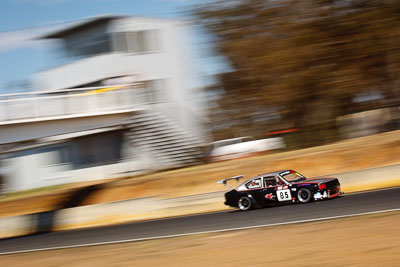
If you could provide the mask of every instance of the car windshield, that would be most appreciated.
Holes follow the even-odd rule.
[[[288,172],[281,173],[281,175],[286,181],[291,182],[306,180],[306,178],[304,176],[297,172],[293,171],[286,171]]]

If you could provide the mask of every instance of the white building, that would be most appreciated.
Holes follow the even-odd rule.
[[[2,180],[7,191],[12,191],[85,180],[110,178],[144,170],[181,167],[199,162],[202,156],[202,147],[208,142],[204,127],[205,117],[202,108],[196,100],[196,91],[188,84],[193,76],[190,66],[190,49],[185,43],[185,23],[173,20],[122,16],[101,16],[41,37],[45,39],[58,39],[62,45],[61,53],[64,64],[37,74],[33,78],[36,92],[0,96],[0,164]]]

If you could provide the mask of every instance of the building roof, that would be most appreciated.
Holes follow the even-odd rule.
[[[111,21],[117,19],[126,17],[128,16],[116,15],[104,15],[86,19],[81,22],[77,23],[75,23],[71,26],[69,26],[60,30],[52,32],[48,34],[39,37],[38,39],[57,39],[62,38],[72,33],[96,26],[107,24]]]
[[[94,17],[85,19],[71,25],[67,27],[61,29],[41,36],[36,39],[60,39],[77,31],[84,30],[96,26],[107,24],[112,21],[117,19],[128,18],[141,18],[154,20],[173,22],[185,25],[190,23],[186,21],[164,18],[144,17],[138,16],[116,15],[102,15]]]

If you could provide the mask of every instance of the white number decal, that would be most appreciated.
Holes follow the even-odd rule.
[[[286,190],[277,190],[277,197],[279,201],[286,201],[291,200],[291,193],[289,189],[284,189]]]

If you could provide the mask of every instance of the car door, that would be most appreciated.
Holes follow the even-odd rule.
[[[285,202],[292,201],[292,197],[291,186],[283,181],[281,178],[277,177],[277,183],[278,185],[276,189],[276,197],[278,202]]]
[[[263,188],[262,192],[263,198],[263,202],[266,204],[272,203],[276,202],[276,189],[277,185],[275,176],[266,176],[268,177],[263,177]]]

